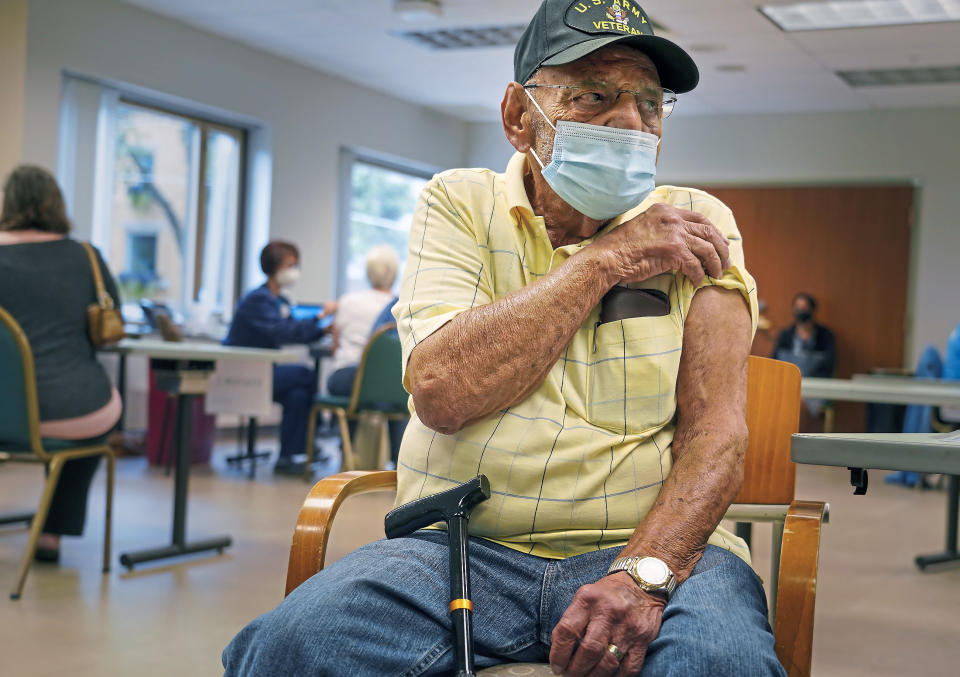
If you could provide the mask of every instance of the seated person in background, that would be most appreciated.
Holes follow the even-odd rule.
[[[778,334],[772,358],[797,364],[804,376],[830,378],[834,373],[836,356],[835,351],[835,341],[833,332],[826,327],[814,321],[817,305],[816,299],[808,293],[800,292],[793,299],[793,314],[795,323]]]
[[[933,405],[911,404],[905,407],[902,428],[902,433],[934,433],[933,427],[934,409]],[[914,378],[921,379],[939,379],[943,377],[944,365],[936,346],[928,345],[920,355],[914,374]],[[895,471],[885,475],[884,482],[891,484],[900,484],[913,488],[920,482],[924,488],[928,488],[923,474],[915,471]]]
[[[123,410],[120,397],[98,360],[89,337],[86,310],[98,298],[89,256],[80,243],[68,237],[70,229],[62,196],[54,178],[42,168],[21,165],[10,176],[5,184],[0,222],[0,305],[20,324],[30,344],[34,358],[40,414],[40,435],[45,438],[85,441],[103,437],[115,426]],[[99,456],[68,461],[63,468],[35,555],[41,561],[58,561],[61,535],[82,536],[90,483],[100,460]],[[97,259],[104,285],[117,307],[121,306],[115,280],[97,251]]]
[[[832,331],[814,321],[817,305],[816,299],[809,293],[801,292],[796,294],[793,300],[793,315],[796,323],[778,333],[772,358],[793,363],[799,367],[803,376],[829,378],[834,376],[836,356],[834,335]],[[822,413],[827,401],[820,399],[804,399],[805,410],[801,423],[801,432],[811,432],[817,427],[810,418],[817,419]]]
[[[399,262],[396,252],[389,245],[381,245],[372,248],[366,255],[366,272],[371,288],[345,294],[333,304],[327,304],[326,310],[335,312],[333,327],[334,343],[333,370],[327,381],[328,392],[333,395],[350,396],[360,360],[367,342],[374,331],[384,324],[394,322],[389,310],[397,298],[391,290],[398,272]],[[398,452],[406,421],[389,421],[392,460],[396,462]],[[350,421],[350,435],[354,434],[356,423]]]
[[[325,313],[321,310],[315,318],[297,320],[292,317],[290,300],[281,294],[284,289],[292,287],[299,280],[299,250],[292,243],[276,240],[266,244],[260,255],[260,267],[268,279],[263,285],[247,293],[239,302],[224,344],[231,346],[277,349],[286,344],[307,344],[318,340],[326,331],[318,326],[318,321]],[[293,455],[305,452],[309,412],[315,398],[317,377],[313,369],[302,365],[275,365],[273,369],[273,400],[283,406],[280,440],[280,452],[273,471],[281,474],[302,475],[304,469],[303,464],[294,462]]]
[[[379,245],[370,249],[366,258],[366,272],[371,288],[360,291],[346,293],[336,301],[325,306],[325,312],[335,313],[332,329],[334,338],[333,371],[327,381],[328,390],[331,394],[349,396],[361,356],[376,322],[397,298],[391,290],[398,272],[399,261],[396,252],[389,245]]]
[[[443,491],[483,473],[489,477],[492,496],[471,513],[469,525],[477,666],[548,660],[555,674],[744,677],[786,674],[775,655],[762,584],[750,566],[747,545],[719,525],[743,481],[748,356],[757,319],[756,285],[745,268],[742,241],[729,208],[702,190],[654,184],[658,147],[675,94],[692,90],[699,78],[693,61],[678,45],[656,36],[637,4],[545,0],[516,46],[514,82],[508,83],[501,108],[504,133],[517,151],[502,174],[483,169],[448,170],[434,177],[423,190],[413,221],[407,271],[395,311],[414,411],[404,436],[398,466],[398,505]],[[226,674],[447,675],[454,665],[448,610],[448,547],[445,533],[426,529],[408,537],[368,544],[330,565],[297,588],[275,609],[244,628],[223,653]],[[603,299],[617,285],[642,287],[625,309]]]

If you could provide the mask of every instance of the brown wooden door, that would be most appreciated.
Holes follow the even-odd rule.
[[[834,331],[837,347],[836,377],[846,377],[880,367],[899,368],[903,362],[913,188],[909,186],[867,186],[863,187],[718,187],[706,189],[731,207],[743,237],[747,268],[757,280],[759,299],[768,305],[764,314],[771,322],[770,332],[759,332],[753,346],[753,354],[770,356],[777,333],[792,323],[792,297],[801,290],[813,294],[818,300],[816,320]],[[864,431],[865,406],[858,403],[837,403],[837,431]]]

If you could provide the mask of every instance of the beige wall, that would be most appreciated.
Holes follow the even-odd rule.
[[[658,182],[691,185],[730,185],[849,184],[908,180],[918,187],[905,328],[890,327],[890,331],[905,331],[905,366],[912,366],[925,345],[934,344],[942,351],[950,331],[960,320],[960,108],[931,110],[875,111],[805,114],[674,117],[667,121],[658,172]],[[467,160],[470,165],[503,168],[512,151],[499,124],[471,124],[467,134]],[[749,258],[749,241],[744,244]]]
[[[0,0],[0,94],[0,167],[0,181],[4,180],[10,171],[20,162],[22,157],[27,43],[27,0]]]
[[[26,106],[30,113],[24,128],[24,158],[52,169],[56,168],[62,75],[64,71],[134,85],[258,121],[269,129],[272,155],[272,181],[268,220],[271,236],[295,240],[304,252],[304,276],[298,290],[302,297],[320,301],[333,293],[339,150],[342,145],[363,147],[442,168],[463,164],[465,122],[350,83],[346,81],[141,10],[116,0],[29,0]]]

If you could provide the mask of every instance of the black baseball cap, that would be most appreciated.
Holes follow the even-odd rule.
[[[515,81],[524,84],[541,65],[552,66],[570,63],[606,45],[617,43],[633,46],[650,58],[657,69],[663,87],[679,93],[689,92],[698,84],[699,72],[692,58],[674,42],[655,35],[650,21],[640,6],[629,0],[544,0],[522,35],[515,49]]]

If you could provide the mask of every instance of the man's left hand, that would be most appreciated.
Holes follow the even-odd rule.
[[[553,631],[550,664],[553,672],[571,677],[616,675],[620,677],[640,674],[648,646],[659,633],[665,601],[661,597],[647,593],[625,572],[618,572],[581,587]],[[612,643],[624,655],[620,661],[607,647]]]

